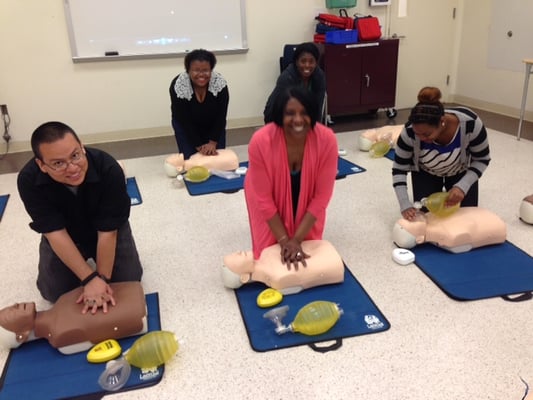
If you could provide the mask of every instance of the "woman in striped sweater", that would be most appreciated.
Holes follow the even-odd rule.
[[[418,93],[418,102],[411,111],[409,118],[397,141],[392,172],[394,189],[398,199],[402,216],[408,220],[413,220],[417,212],[409,198],[407,188],[407,173],[411,171],[411,178],[413,189],[413,201],[419,201],[433,193],[445,190],[449,193],[447,207],[459,203],[463,206],[478,206],[478,181],[490,162],[490,153],[487,132],[481,120],[473,111],[463,107],[445,108],[440,101],[441,93],[439,89],[434,87],[425,87]]]

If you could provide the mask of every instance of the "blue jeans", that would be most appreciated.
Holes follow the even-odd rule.
[[[178,151],[184,155],[184,159],[189,159],[191,155],[195,154],[197,151],[195,147],[190,144],[184,130],[178,122],[172,119],[172,124],[178,149]],[[226,132],[225,130],[220,136],[217,141],[216,149],[224,149],[226,146]]]

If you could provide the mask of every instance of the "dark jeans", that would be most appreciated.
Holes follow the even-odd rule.
[[[42,296],[48,301],[55,302],[59,296],[80,286],[80,280],[57,256],[54,252],[45,236],[42,235],[39,249],[39,258],[37,286]],[[112,272],[111,282],[132,281],[140,281],[143,272],[139,257],[128,221],[122,227],[118,229],[115,261]],[[96,261],[96,248],[80,245],[76,245],[85,259],[92,258]]]
[[[172,119],[172,124],[173,128],[178,149],[180,153],[183,153],[185,159],[189,159],[191,155],[195,154],[197,151],[194,145],[190,144],[184,130],[178,122]],[[216,149],[224,149],[226,146],[226,132],[225,130],[220,136],[217,141]]]
[[[441,177],[430,174],[424,171],[411,171],[411,178],[413,190],[413,201],[420,201],[422,198],[427,197],[433,193],[443,191],[443,187],[447,192],[464,176],[465,172],[449,177]],[[461,203],[461,207],[472,206],[478,206],[478,182],[476,181],[465,195],[465,197]]]

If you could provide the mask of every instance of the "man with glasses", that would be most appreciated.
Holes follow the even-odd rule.
[[[130,281],[141,281],[142,268],[128,220],[130,212],[130,199],[126,189],[124,172],[115,159],[101,150],[84,147],[73,129],[61,122],[46,122],[32,133],[31,142],[34,158],[25,165],[18,176],[18,190],[25,207],[32,220],[30,227],[42,235],[39,250],[37,287],[45,299],[54,302],[63,294],[81,285],[84,289],[76,302],[84,304],[83,313],[90,311],[94,314],[100,306],[106,313],[109,304],[116,305],[109,282]],[[90,264],[91,258],[97,264],[94,269]]]

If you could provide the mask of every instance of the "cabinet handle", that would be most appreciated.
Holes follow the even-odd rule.
[[[366,86],[367,88],[370,87],[370,78],[369,74],[365,74],[364,77],[366,81]]]

